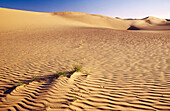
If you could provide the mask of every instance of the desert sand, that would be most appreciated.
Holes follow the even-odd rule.
[[[0,111],[71,111],[99,111],[103,110],[108,111],[170,111],[170,26],[170,22],[165,20],[154,17],[149,17],[137,20],[130,20],[83,13],[75,12],[66,12],[46,13],[23,11],[11,9],[0,8]],[[53,75],[60,71],[68,71],[72,70],[73,64],[78,64],[82,66],[82,71],[73,73],[70,77],[62,76],[53,79]]]

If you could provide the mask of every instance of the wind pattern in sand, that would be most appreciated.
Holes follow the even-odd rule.
[[[79,24],[81,26],[71,26],[63,27],[52,25],[52,23],[46,24],[46,23],[37,27],[33,25],[23,28],[8,27],[0,31],[0,111],[41,111],[45,110],[50,111],[99,111],[103,110],[108,111],[169,111],[170,109],[170,33],[168,30],[164,31],[141,31],[117,30],[92,26],[87,27],[87,25]],[[77,72],[71,75],[71,77],[48,78],[48,76],[53,74],[60,70],[69,71],[75,63],[81,64],[84,71],[90,72],[89,76],[84,73]],[[54,14],[52,17],[50,15],[36,14],[21,12],[14,12],[19,14],[17,17],[24,16],[45,17],[41,19],[47,19],[49,15],[53,20]],[[30,81],[34,77],[42,77],[41,81]],[[56,20],[60,20],[67,21],[68,17],[62,18],[56,18]],[[26,84],[17,84],[26,81],[30,82]],[[164,28],[168,29],[168,24]],[[9,11],[8,13],[13,13]]]

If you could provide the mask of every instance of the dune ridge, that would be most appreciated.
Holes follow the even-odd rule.
[[[158,18],[151,16],[149,16],[143,19],[150,24],[166,24],[167,20]]]
[[[155,21],[147,23],[147,18],[143,20],[130,20],[120,19],[102,16],[97,16],[89,14],[70,12],[54,13],[34,13],[0,8],[0,78],[0,110],[3,111],[64,111],[104,111],[166,111],[170,110],[170,56],[170,42],[169,21],[165,24],[155,24]],[[51,75],[53,75],[60,71],[71,71],[73,64],[80,64],[82,67],[82,72],[76,72],[69,77],[63,76],[56,78]],[[134,26],[134,29],[126,30],[132,26]],[[152,20],[152,16],[148,19]]]
[[[83,13],[79,12],[73,12],[69,11],[63,12],[45,13],[37,12],[24,11],[1,8],[0,9],[1,15],[1,19],[0,26],[1,30],[10,29],[16,29],[16,28],[20,29],[28,27],[35,27],[40,26],[46,27],[48,24],[48,26],[52,26],[54,25],[60,27],[95,27],[108,28],[122,30],[127,30],[132,29],[129,27],[135,27],[141,30],[169,30],[169,27],[166,25],[170,23],[164,19],[160,19],[155,17],[150,16],[143,19],[137,20],[129,20],[117,18],[114,18],[100,15]]]

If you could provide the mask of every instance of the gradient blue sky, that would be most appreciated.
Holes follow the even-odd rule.
[[[130,18],[142,18],[148,16],[153,16],[163,18],[170,18],[170,0],[0,0],[0,7],[16,9],[32,11],[43,12],[56,12],[67,11],[82,12],[94,14],[99,14],[113,17]]]

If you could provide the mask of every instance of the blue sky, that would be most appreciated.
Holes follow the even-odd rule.
[[[153,16],[163,18],[170,18],[170,0],[0,0],[0,7],[16,9],[32,11],[45,12],[56,12],[67,11],[82,12],[94,14],[99,14],[113,17],[132,18],[142,18],[148,16]]]

